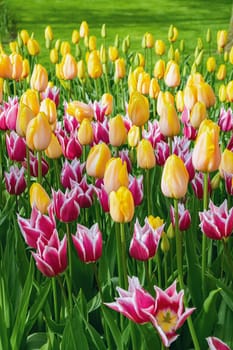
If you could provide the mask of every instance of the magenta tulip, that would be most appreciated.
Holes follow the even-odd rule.
[[[24,168],[22,167],[19,169],[17,165],[13,165],[15,166],[11,166],[9,172],[5,172],[4,175],[5,179],[6,189],[11,195],[19,195],[24,192],[24,191],[26,188],[26,181],[24,175]]]
[[[229,346],[223,342],[223,341],[216,337],[209,337],[207,338],[206,338],[209,348],[209,350],[231,350]]]
[[[81,163],[80,161],[75,158],[70,162],[67,161],[69,160],[65,160],[61,172],[61,184],[62,184],[64,188],[68,188],[71,189],[71,180],[75,181],[76,182],[81,182],[82,177],[83,175],[83,171],[85,167],[85,163]]]
[[[231,108],[228,108],[228,110],[226,110],[222,107],[220,111],[219,119],[218,121],[218,125],[219,125],[221,130],[225,132],[227,132],[233,130],[233,114]]]
[[[191,221],[191,216],[189,211],[187,210],[189,209],[185,209],[184,204],[180,203],[178,203],[178,220],[179,230],[182,231],[186,231],[190,227]],[[174,208],[172,205],[170,208],[170,216],[173,227],[175,228],[175,215]]]
[[[26,143],[25,139],[19,136],[15,131],[11,131],[10,134],[6,134],[6,146],[8,155],[11,160],[14,161],[23,162],[26,157]]]
[[[80,209],[79,205],[77,201],[77,194],[75,189],[69,191],[68,188],[64,194],[61,190],[56,191],[52,190],[52,204],[55,214],[58,219],[59,220],[66,223],[71,222],[77,219],[79,215],[80,211]]]

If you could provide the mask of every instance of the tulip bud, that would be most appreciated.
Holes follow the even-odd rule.
[[[175,87],[179,86],[180,82],[180,73],[178,64],[174,61],[170,60],[167,64],[165,72],[164,77],[165,84],[169,87]]]
[[[101,36],[102,38],[106,38],[107,34],[106,33],[106,24],[103,24],[101,30]]]
[[[217,44],[219,53],[221,53],[224,47],[226,46],[228,38],[228,34],[226,30],[219,30],[217,33]]]
[[[213,178],[212,177],[211,182],[210,186],[211,184],[211,189],[214,190],[218,188],[219,188],[220,183],[221,181],[221,177],[220,172],[217,172]]]
[[[75,59],[70,53],[66,53],[63,57],[62,59],[61,66],[63,76],[65,80],[71,80],[77,77],[77,63]]]
[[[158,79],[162,79],[164,77],[165,69],[165,61],[161,59],[159,60],[155,63],[155,64],[153,73],[155,78]]]
[[[42,214],[43,214],[47,213],[48,209],[48,207],[51,201],[47,193],[42,186],[38,183],[33,183],[30,188],[30,202],[32,209],[34,205]]]
[[[221,161],[219,167],[220,174],[223,179],[224,177],[224,173],[226,173],[233,174],[233,151],[230,150],[226,148],[223,152],[221,157]]]
[[[85,78],[86,74],[86,69],[85,65],[84,60],[80,60],[79,62],[78,60],[77,67],[77,75],[80,80],[83,80]]]
[[[160,86],[157,79],[156,78],[152,78],[150,82],[149,90],[149,94],[150,98],[154,99],[158,99],[157,98],[160,91]]]
[[[97,43],[96,45],[97,40],[96,36],[92,36],[94,35],[90,36],[88,40],[89,40],[88,42],[88,46],[90,51],[96,50]]]
[[[48,146],[45,151],[46,156],[51,159],[55,159],[59,158],[62,154],[62,148],[55,134],[53,133],[52,132],[51,140]]]
[[[229,53],[229,61],[232,65],[233,63],[233,46],[232,46]]]
[[[215,57],[211,56],[212,57],[209,57],[207,61],[206,66],[208,72],[214,72],[216,68],[216,61]]]
[[[29,38],[27,42],[27,48],[29,55],[34,56],[38,55],[40,52],[40,48],[39,44],[36,39]]]
[[[112,219],[116,222],[124,223],[129,222],[133,219],[134,213],[134,202],[132,194],[128,188],[123,186],[121,186],[116,192],[112,191],[109,196],[110,214]]]
[[[225,64],[221,64],[219,67],[219,68],[217,72],[216,76],[218,80],[224,80],[226,76],[227,73],[226,66]]]
[[[165,52],[165,45],[164,41],[160,40],[156,40],[155,43],[155,53],[160,56],[162,56]]]
[[[43,112],[40,112],[37,116],[30,121],[27,127],[26,132],[26,141],[27,145],[31,150],[35,150],[40,151],[45,150],[49,145],[51,141],[52,133],[52,131],[47,118]]]
[[[143,125],[148,121],[149,117],[149,103],[147,98],[138,92],[135,92],[131,94],[128,106],[128,113],[129,117],[134,125],[138,126],[142,126]]]
[[[112,62],[115,62],[116,60],[119,56],[118,48],[115,46],[109,46],[108,51],[109,60]]]
[[[105,111],[105,115],[107,116],[111,114],[112,114],[113,108],[113,97],[110,93],[106,93],[102,95],[101,102],[103,106],[107,106],[107,107]]]
[[[175,237],[175,233],[172,223],[170,223],[170,224],[167,231],[167,237],[171,239]]]
[[[23,68],[23,60],[21,55],[16,53],[10,55],[10,58],[12,66],[12,77],[10,78],[17,80],[17,81],[20,80],[22,74]]]
[[[7,192],[12,195],[19,195],[25,191],[27,185],[24,176],[24,170],[23,166],[20,170],[16,165],[10,167],[10,171],[9,173],[5,172],[4,175],[6,187]]]
[[[175,96],[175,101],[177,110],[179,111],[177,112],[183,112],[184,108],[184,94],[182,90],[178,90]]]
[[[29,39],[30,38],[27,30],[21,30],[19,37],[22,41],[24,45],[27,45],[27,43]]]
[[[31,78],[30,83],[31,88],[40,92],[45,90],[48,84],[48,75],[47,71],[42,65],[38,64],[37,63],[34,67]]]
[[[3,53],[1,54],[0,55],[0,77],[4,79],[11,79],[12,75],[12,64],[9,56]]]
[[[124,58],[118,58],[117,60],[116,58],[115,64],[115,68],[114,81],[117,82],[121,79],[125,77],[126,73],[126,66]]]
[[[96,51],[92,51],[89,56],[88,59],[87,65],[88,73],[91,78],[96,79],[100,77],[102,75],[103,71],[102,65],[99,57]]]
[[[116,117],[110,119],[109,122],[109,141],[112,146],[118,147],[122,145],[126,142],[127,136],[127,130],[124,124],[124,123],[123,119],[121,115],[117,115]]]
[[[24,59],[22,63],[22,70],[21,77],[19,78],[23,79],[27,78],[29,76],[30,70],[29,60],[28,59]]]
[[[88,24],[86,21],[83,21],[80,26],[80,31],[79,31],[81,39],[82,38],[87,37],[89,33],[89,29]]]
[[[211,43],[212,39],[212,34],[210,28],[207,29],[206,37],[206,41],[207,43]]]
[[[103,178],[104,176],[105,168],[108,161],[111,157],[111,152],[107,145],[104,143],[100,143],[98,144],[93,146],[90,151],[87,158],[86,165],[86,171],[89,176],[92,176],[98,178]]]
[[[57,120],[57,114],[56,105],[54,101],[49,98],[45,98],[41,103],[40,108],[40,112],[44,112],[49,122],[49,124],[54,124]]]
[[[230,81],[229,81],[226,87],[226,98],[228,102],[233,102],[233,80],[232,80]]]
[[[180,122],[174,105],[170,103],[165,103],[162,112],[160,116],[159,124],[161,132],[164,136],[171,137],[178,135],[180,131]]]
[[[89,119],[88,118],[84,118],[82,121],[78,130],[78,139],[81,145],[87,145],[92,143],[94,135],[93,136],[93,131],[91,123]]]
[[[192,126],[196,129],[198,129],[202,121],[207,118],[207,113],[205,104],[201,102],[196,102],[192,108],[190,114],[190,122]]]
[[[218,94],[220,102],[225,102],[227,97],[227,90],[225,85],[223,84],[221,84],[219,88],[219,90]]]
[[[59,59],[58,54],[58,50],[57,52],[56,48],[53,48],[50,52],[50,59],[51,63],[56,64],[58,61],[58,57]]]
[[[156,163],[155,153],[150,141],[146,140],[147,139],[142,139],[139,143],[137,147],[137,161],[138,167],[145,169],[150,169],[154,167]]]
[[[72,37],[71,40],[73,44],[78,44],[78,43],[80,39],[80,35],[78,30],[74,29],[72,33]]]
[[[170,248],[170,244],[167,236],[165,232],[163,232],[161,239],[161,251],[162,249],[163,253],[167,253],[168,252]]]
[[[168,36],[168,40],[171,42],[175,42],[177,40],[178,36],[178,32],[177,28],[172,25],[169,27]]]
[[[138,126],[134,125],[130,128],[130,129],[128,133],[128,145],[131,147],[136,147],[138,144],[140,140],[140,128]]]
[[[126,162],[122,162],[121,158],[111,158],[107,163],[105,169],[103,181],[105,190],[108,194],[112,191],[116,191],[122,186],[128,187],[129,181],[129,177],[127,169],[127,165]]]

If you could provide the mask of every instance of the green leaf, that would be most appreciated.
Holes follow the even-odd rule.
[[[28,336],[26,342],[26,350],[30,350],[41,349],[42,346],[45,345],[48,339],[47,335],[48,334],[40,332],[42,333],[34,333]]]
[[[117,350],[123,350],[122,337],[121,333],[117,325],[115,320],[112,315],[110,310],[107,309],[107,307],[103,307],[102,309],[104,317],[105,320],[111,332],[116,345]]]
[[[7,329],[4,317],[2,316],[4,315],[1,306],[0,308],[0,341],[0,349],[2,349],[6,350],[10,349],[9,338]]]
[[[142,346],[142,349],[160,349],[161,347],[161,342],[160,337],[159,337],[157,332],[154,327],[150,324],[146,324],[144,325],[136,325],[138,330],[141,334],[141,339],[143,339],[144,346]]]
[[[98,294],[91,299],[88,303],[87,305],[88,313],[90,313],[94,311],[100,307],[102,303],[101,296],[99,292]]]
[[[90,323],[88,323],[83,317],[83,321],[88,332],[92,341],[93,345],[94,345],[96,350],[106,350],[106,347],[103,342],[100,335]]]
[[[24,333],[27,315],[27,312],[32,288],[34,271],[34,266],[32,258],[30,264],[27,278],[22,292],[15,321],[14,326],[10,340],[12,348],[15,349],[19,349],[22,339]]]

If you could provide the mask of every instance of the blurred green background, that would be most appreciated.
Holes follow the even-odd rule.
[[[213,39],[216,43],[216,33],[218,29],[229,29],[232,7],[232,0],[193,0],[189,1],[181,0],[139,0],[129,1],[121,0],[115,1],[93,0],[75,1],[77,0],[0,0],[1,12],[0,10],[1,22],[2,42],[15,38],[18,30],[27,29],[29,33],[34,32],[36,38],[41,44],[44,39],[44,30],[47,25],[51,25],[54,33],[55,39],[70,40],[73,29],[79,29],[81,21],[85,20],[88,22],[91,34],[99,37],[102,24],[105,23],[107,30],[107,44],[113,44],[115,36],[118,33],[121,39],[129,34],[131,41],[131,49],[135,48],[140,49],[143,35],[147,31],[152,33],[156,39],[160,38],[166,40],[168,29],[171,24],[175,25],[179,31],[179,39],[184,39],[187,51],[194,50],[198,37],[205,38],[206,32],[209,27],[212,31],[213,35]]]

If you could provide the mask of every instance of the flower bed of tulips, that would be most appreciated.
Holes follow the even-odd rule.
[[[138,52],[130,50],[130,35],[121,40],[117,35],[113,46],[106,46],[106,28],[103,24],[98,48],[95,36],[89,32],[88,24],[84,20],[78,30],[74,30],[70,41],[55,40],[51,26],[45,27],[45,43],[40,43],[24,29],[19,32],[17,41],[9,43],[9,47],[0,47],[0,348],[5,350],[60,349],[137,350],[170,349],[220,350],[233,348],[233,256],[232,252],[233,214],[233,113],[231,107],[233,99],[233,48],[226,53],[227,32],[221,29],[216,33],[206,32],[206,38],[199,38],[193,53],[185,53],[185,42],[179,40],[177,27],[170,25],[167,41],[155,40],[151,33],[145,33]],[[40,45],[45,45],[48,50],[47,66],[40,64]]]

